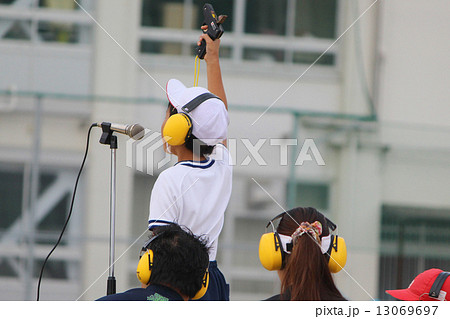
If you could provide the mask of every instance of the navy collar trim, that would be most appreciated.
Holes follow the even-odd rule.
[[[198,168],[205,169],[211,167],[215,162],[215,160],[210,158],[208,158],[207,159],[200,161],[196,161],[188,160],[177,162],[175,165],[181,164],[180,165],[191,167],[194,168]]]

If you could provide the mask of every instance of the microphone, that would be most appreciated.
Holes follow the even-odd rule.
[[[110,126],[110,130],[119,133],[127,135],[131,138],[137,140],[141,139],[144,135],[145,131],[144,127],[139,124],[121,124],[105,122],[101,122],[103,123],[94,123],[94,126],[102,127],[102,125],[108,125]]]

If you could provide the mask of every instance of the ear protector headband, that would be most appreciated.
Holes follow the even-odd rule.
[[[153,251],[149,248],[150,244],[160,236],[164,232],[162,232],[152,237],[145,243],[141,249],[140,257],[136,272],[138,280],[145,285],[148,285],[150,281],[152,268],[153,268],[154,255]],[[209,284],[209,272],[207,268],[204,275],[202,280],[202,284],[201,288],[192,299],[195,300],[199,299],[204,296],[208,288]]]
[[[450,276],[450,272],[441,272],[437,277],[432,286],[429,293],[429,297],[430,297],[438,299],[439,297],[439,295],[443,285],[448,277]]]
[[[170,116],[165,125],[162,134],[164,139],[169,145],[176,146],[184,144],[191,135],[193,126],[191,117],[188,114],[196,108],[202,103],[209,99],[214,98],[220,99],[217,96],[211,93],[207,92],[202,94],[198,96],[181,107],[182,112]]]
[[[269,271],[278,270],[282,269],[286,258],[286,254],[290,254],[292,250],[293,246],[291,237],[280,234],[276,231],[273,222],[287,213],[283,212],[270,220],[266,226],[266,228],[272,225],[273,232],[263,234],[260,240],[259,247],[259,257],[262,265]],[[337,273],[345,266],[347,257],[347,250],[344,238],[331,234],[321,238],[321,247],[322,253],[326,255],[330,272]],[[331,231],[333,231],[337,228],[335,224],[325,217],[327,224]]]

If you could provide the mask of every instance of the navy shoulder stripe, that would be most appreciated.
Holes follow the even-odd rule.
[[[211,162],[206,165],[201,165],[194,162],[183,162],[179,164],[181,165],[190,167],[195,168],[205,169],[211,167],[215,162],[215,160],[211,160]]]

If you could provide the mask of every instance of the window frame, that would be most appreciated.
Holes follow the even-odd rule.
[[[29,193],[31,173],[30,163],[22,157],[22,153],[18,152],[10,158],[0,157],[0,170],[12,173],[23,173],[22,185],[23,193],[21,205],[21,211],[12,224],[1,230],[0,239],[2,246],[0,253],[0,259],[8,265],[13,265],[14,274],[2,274],[1,279],[11,285],[17,285],[26,280],[36,280],[42,263],[54,244],[60,233],[61,229],[47,230],[38,230],[39,224],[64,200],[64,206],[68,206],[73,188],[73,181],[76,175],[76,167],[71,165],[53,165],[52,161],[42,160],[40,167],[40,175],[52,175],[56,178],[38,195],[37,202],[38,208],[42,200],[41,209],[45,212],[35,221],[35,225],[30,225],[26,220],[29,213],[26,207],[30,205],[29,200],[25,199]],[[54,277],[44,274],[57,287],[67,292],[60,297],[69,298],[79,294],[81,288],[80,284],[82,259],[82,247],[80,237],[82,233],[82,222],[83,216],[74,213],[67,228],[62,242],[58,248],[58,254],[53,256],[49,261],[48,266],[59,267],[64,264],[65,270]],[[84,183],[82,182],[78,190],[79,194],[75,206],[79,208],[83,207],[85,202],[84,193]],[[30,293],[25,290],[18,290],[12,296],[16,299],[21,293],[26,300]],[[33,244],[28,243],[27,229],[33,232]],[[0,285],[0,295],[5,293],[5,285]],[[46,241],[50,239],[52,243],[38,242],[40,240]],[[33,271],[32,275],[28,273],[30,266]],[[51,267],[47,267],[47,273]],[[69,212],[67,207],[65,213]],[[29,265],[32,259],[32,266]]]
[[[28,3],[21,3],[20,0],[16,0],[9,4],[0,4],[0,19],[4,26],[0,25],[0,42],[12,41],[19,42],[17,41],[41,44],[53,44],[77,46],[83,47],[92,43],[93,31],[92,27],[94,23],[90,17],[76,7],[74,10],[56,9],[39,6],[39,2],[31,1]],[[46,41],[43,37],[39,28],[41,23],[52,23],[66,25],[70,25],[78,29],[78,41],[73,42],[57,41]],[[26,33],[28,33],[28,38],[22,39],[10,39],[5,37],[14,23],[20,23]],[[90,11],[95,10],[95,6],[91,0],[79,0],[82,6]]]
[[[448,209],[439,209],[428,207],[414,207],[406,205],[384,204],[381,209],[380,232],[379,262],[378,281],[378,296],[380,300],[395,300],[393,297],[385,293],[385,289],[398,289],[406,287],[416,275],[430,268],[429,263],[434,267],[439,268],[439,264],[450,265],[450,259],[449,255],[450,249],[447,242],[439,243],[430,240],[433,228],[429,224],[435,224],[441,227],[445,221],[445,227],[450,229],[450,218],[448,213]]]
[[[267,49],[276,50],[282,48],[284,55],[284,62],[272,62],[280,65],[297,66],[301,67],[309,63],[294,63],[294,56],[295,52],[309,53],[320,55],[325,52],[334,56],[334,61],[331,65],[323,65],[328,68],[336,68],[339,64],[339,53],[340,49],[338,44],[333,45],[336,39],[330,39],[295,36],[295,17],[293,8],[296,0],[287,0],[287,13],[291,13],[287,15],[286,28],[286,35],[266,35],[245,33],[245,20],[246,0],[234,0],[233,19],[233,31],[227,33],[221,40],[222,47],[231,47],[231,57],[223,59],[230,60],[234,63],[250,62],[265,63],[257,60],[248,60],[244,59],[244,49]],[[190,46],[195,45],[195,41],[199,35],[198,31],[190,29],[188,24],[192,22],[191,19],[184,19],[183,25],[183,29],[173,29],[161,27],[142,26],[141,22],[138,34],[139,42],[148,41],[174,43],[180,43],[182,48],[180,57],[185,57],[194,54]],[[343,17],[341,0],[336,0],[336,24],[335,28],[337,35],[340,31]],[[144,56],[160,56],[165,54],[140,52]],[[192,1],[188,0],[184,0],[184,4],[185,8],[192,5]]]

